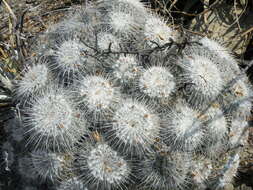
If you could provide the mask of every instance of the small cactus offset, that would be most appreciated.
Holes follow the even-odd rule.
[[[43,184],[49,189],[66,190],[110,190],[114,189],[139,190],[219,189],[232,182],[239,164],[241,147],[247,137],[248,119],[251,107],[252,89],[245,73],[238,66],[236,60],[228,50],[214,40],[190,34],[182,33],[138,0],[100,0],[77,8],[69,13],[69,17],[52,26],[39,38],[34,49],[36,56],[27,60],[24,70],[18,78],[13,81],[13,99],[16,106],[16,117],[9,123],[10,142],[20,155],[11,167],[16,167],[25,186],[37,189]]]

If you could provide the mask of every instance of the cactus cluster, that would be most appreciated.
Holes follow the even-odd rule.
[[[138,0],[99,0],[71,10],[67,18],[52,26],[39,38],[34,49],[36,55],[27,60],[24,70],[14,83],[14,100],[18,107],[16,121],[9,130],[11,134],[11,142],[22,151],[22,156],[18,156],[17,168],[26,185],[39,189],[39,185],[46,184],[53,189],[61,190],[70,189],[80,190],[143,189],[159,190],[220,188],[231,182],[236,173],[239,157],[239,148],[244,142],[248,125],[247,120],[250,114],[252,90],[246,75],[238,66],[234,57],[227,49],[214,40],[190,34],[184,34]]]

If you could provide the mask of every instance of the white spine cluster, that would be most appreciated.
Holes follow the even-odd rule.
[[[196,187],[197,187],[202,190],[207,188],[207,184],[205,183],[209,180],[208,179],[210,176],[213,169],[212,163],[211,160],[208,159],[204,157],[202,157],[193,161],[193,162],[191,165],[191,171],[190,173],[192,177],[192,181]]]
[[[143,93],[151,98],[156,98],[161,99],[171,97],[176,88],[176,83],[174,77],[166,67],[157,66],[153,66],[145,70],[144,70],[138,81],[138,87]]]
[[[82,117],[79,111],[75,110],[76,109],[66,93],[62,90],[56,89],[58,90],[53,89],[44,94],[44,96],[38,97],[28,104],[32,105],[25,108],[25,110],[28,115],[24,118],[27,127],[27,131],[30,135],[29,140],[29,145],[35,145],[35,147],[42,147],[45,149],[52,148],[54,149],[69,148],[77,141],[80,136],[86,132],[87,128],[86,121]]]
[[[218,60],[216,64],[222,74],[223,79],[225,83],[229,83],[233,78],[241,73],[237,63],[234,57],[230,51],[219,43],[206,37],[203,37],[199,42],[201,43],[203,48],[208,50],[209,52],[210,50],[213,55],[213,58]]]
[[[221,142],[226,137],[228,130],[227,122],[223,112],[218,108],[216,107],[210,107],[206,113],[206,117],[208,118],[205,118],[206,122],[205,130],[206,129],[205,135],[207,135],[206,139],[208,140],[205,142],[213,144]],[[204,115],[203,117],[205,117]]]
[[[38,65],[34,65],[27,69],[21,79],[18,83],[18,88],[17,86],[16,94],[17,98],[26,99],[30,96],[34,96],[40,94],[46,87],[48,85],[51,78],[49,70],[45,64],[36,64]]]
[[[130,33],[134,26],[135,25],[134,16],[128,13],[126,13],[118,11],[119,12],[111,12],[109,16],[110,20],[110,24],[111,24],[113,30],[118,33]]]
[[[68,33],[80,31],[80,32],[84,30],[86,26],[83,22],[77,21],[77,18],[73,17],[75,18],[64,20],[60,22],[55,25],[54,24],[51,28],[47,29],[46,34],[53,37],[54,36],[59,36],[68,34]]]
[[[106,32],[102,32],[98,34],[98,47],[102,50],[109,50],[109,47],[111,51],[116,51],[120,50],[120,48],[119,43],[120,45],[119,39],[117,39],[117,37],[110,33]]]
[[[184,151],[193,151],[200,146],[203,142],[204,132],[203,125],[202,121],[198,118],[198,113],[190,108],[185,104],[181,104],[176,105],[176,107],[168,113],[164,120],[163,126],[161,130],[161,135],[164,141],[168,146],[172,147],[176,150],[180,149]]]
[[[111,129],[115,138],[116,139],[112,138],[110,141],[115,144],[118,149],[125,150],[135,153],[139,154],[143,154],[144,150],[150,149],[150,146],[154,143],[155,139],[158,135],[160,127],[160,119],[158,115],[152,112],[149,106],[135,100],[127,100],[116,110],[112,119]]]
[[[119,0],[115,0],[111,1],[105,0],[106,1],[101,1],[103,6],[108,8],[107,19],[106,17],[106,22],[109,26],[110,29],[116,34],[120,36],[133,36],[133,34],[136,34],[139,30],[140,32],[140,27],[144,22],[144,17],[142,16],[146,15],[146,12],[143,5],[137,0],[138,1],[129,0],[125,1]]]
[[[133,7],[139,11],[145,12],[146,10],[144,5],[141,1],[140,3],[140,0],[114,0],[115,2],[128,4],[131,8],[131,6]]]
[[[226,93],[224,94],[225,98],[224,97],[225,101],[224,102],[227,109],[227,112],[237,118],[241,118],[243,120],[247,119],[251,114],[250,109],[251,111],[252,103],[252,98],[251,100],[252,94],[253,94],[251,89],[250,88],[250,84],[248,84],[246,79],[244,78],[240,80],[239,80],[231,87],[229,89],[228,93]]]
[[[80,80],[78,85],[77,86],[78,95],[80,98],[80,103],[84,104],[85,106],[88,110],[88,112],[92,113],[96,116],[104,116],[110,113],[114,110],[120,99],[119,93],[117,88],[114,88],[112,83],[108,78],[101,76],[93,75],[89,75]]]
[[[233,60],[233,58],[231,54],[229,53],[228,49],[227,49],[215,41],[213,40],[208,39],[210,38],[204,37],[200,40],[200,44],[201,42],[203,46],[211,50],[212,51],[213,51],[219,56],[226,60]]]
[[[84,183],[87,184],[88,188],[95,189],[109,189],[115,187],[121,188],[124,184],[128,182],[130,175],[131,170],[128,163],[115,151],[111,147],[106,144],[102,143],[98,143],[94,146],[88,145],[79,151],[79,156],[77,159],[77,166],[80,167],[81,178]]]
[[[167,26],[166,22],[160,18],[156,15],[150,15],[146,20],[144,27],[144,32],[145,40],[149,46],[153,47],[157,46],[154,44],[156,43],[160,45],[163,45],[170,42],[179,40],[178,39],[178,33],[171,28],[172,27]]]
[[[247,138],[248,136],[245,137],[245,135],[247,132],[248,123],[247,122],[242,120],[239,118],[237,119],[233,119],[231,122],[231,126],[229,136],[229,140],[230,146],[234,148],[244,144],[247,142]]]
[[[52,55],[54,59],[54,63],[49,65],[52,70],[55,70],[60,72],[63,76],[67,76],[68,79],[72,74],[77,74],[84,70],[86,70],[89,68],[89,64],[86,62],[90,59],[86,52],[91,50],[89,49],[77,39],[69,39],[67,40],[63,40],[63,42],[59,44],[53,52]]]
[[[129,85],[134,82],[135,79],[140,75],[143,68],[141,65],[139,65],[136,57],[132,55],[120,55],[118,59],[112,64],[113,74],[116,79],[117,80],[121,81],[119,82],[125,85]]]
[[[186,55],[181,61],[180,66],[182,67],[183,71],[180,77],[180,82],[186,85],[185,91],[187,98],[187,100],[193,107],[198,108],[204,107],[217,97],[225,85],[220,72],[215,64],[212,59],[209,59],[208,54],[204,55],[193,54],[191,55]]]

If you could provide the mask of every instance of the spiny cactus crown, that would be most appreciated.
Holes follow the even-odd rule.
[[[15,93],[15,100],[19,103],[24,137],[22,146],[27,146],[29,167],[36,178],[52,181],[60,190],[73,188],[89,190],[98,189],[176,189],[190,189],[213,184],[213,179],[218,178],[214,184],[221,186],[235,175],[235,168],[224,171],[222,166],[229,167],[234,163],[229,161],[229,150],[239,145],[245,136],[242,132],[246,128],[251,106],[251,88],[244,73],[240,70],[235,59],[227,49],[211,39],[190,35],[182,35],[178,30],[137,0],[101,0],[77,9],[70,13],[70,17],[50,27],[40,39],[35,49],[37,56],[32,58],[16,84]],[[223,155],[225,161],[218,161],[212,158]],[[207,164],[211,165],[206,172],[202,166]],[[24,169],[20,169],[21,176]],[[226,164],[226,160],[231,164]]]

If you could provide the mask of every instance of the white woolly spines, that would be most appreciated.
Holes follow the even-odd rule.
[[[187,55],[180,61],[180,65],[183,70],[183,72],[179,79],[181,83],[187,85],[185,91],[187,98],[187,102],[191,104],[193,107],[197,108],[206,107],[209,102],[217,97],[225,85],[223,80],[221,74],[213,61],[207,57],[203,57],[206,55],[200,55],[194,54],[192,55]]]
[[[93,30],[96,25],[100,24],[101,15],[97,9],[95,8],[94,4],[89,2],[85,6],[77,7],[76,7],[68,12],[67,18],[58,23],[55,24],[50,26],[49,27],[46,32],[47,36],[52,37],[60,38],[66,36],[73,35],[73,34],[79,37],[84,36],[89,32]],[[51,39],[54,40],[56,39]]]
[[[122,34],[129,33],[132,31],[133,27],[135,24],[134,18],[131,14],[118,11],[119,12],[112,12],[109,14],[110,22],[109,22],[113,30],[118,33],[124,33]]]
[[[88,167],[91,172],[91,174],[101,181],[106,181],[111,184],[117,184],[117,181],[121,181],[129,174],[129,170],[126,162],[122,158],[117,155],[117,152],[113,151],[108,145],[104,144],[102,145],[98,145],[95,149],[91,150],[87,160]]]
[[[199,187],[199,189],[206,189],[207,187],[207,186],[206,182],[208,181],[208,177],[210,176],[213,169],[212,163],[211,160],[210,160],[205,157],[201,157],[193,161],[193,162],[191,165],[191,173],[190,171],[191,179],[192,183],[197,187]]]
[[[247,84],[247,82],[246,78],[239,80],[231,87],[230,88],[228,92],[224,94],[224,98],[223,96],[227,109],[227,112],[233,116],[236,117],[240,117],[245,120],[246,119],[251,115],[252,100],[252,96],[253,94],[249,84]]]
[[[30,159],[31,169],[32,173],[29,175],[33,175],[36,176],[43,181],[50,180],[53,182],[56,180],[60,180],[59,179],[64,168],[65,166],[66,168],[67,162],[65,159],[66,159],[63,154],[54,153],[39,151],[33,151],[31,154],[31,161]]]
[[[222,141],[218,141],[215,143],[209,144],[211,143],[207,144],[203,144],[206,145],[203,149],[205,150],[201,153],[208,158],[212,159],[216,159],[221,157],[228,149],[227,144],[227,137],[226,139]]]
[[[244,135],[248,132],[246,132],[248,126],[248,122],[240,118],[236,118],[231,121],[231,124],[229,136],[229,143],[232,148],[237,147],[246,143],[247,143],[247,141],[248,135]]]
[[[234,177],[236,177],[237,170],[239,166],[240,161],[240,157],[238,153],[235,154],[229,157],[229,158],[226,164],[222,170],[220,174],[221,177],[218,180],[218,187],[224,187],[225,185],[230,183],[233,182]]]
[[[223,77],[223,78],[226,83],[232,80],[236,75],[240,74],[240,70],[237,63],[229,50],[214,40],[204,37],[199,41],[202,45],[204,48],[208,49],[213,56],[215,58],[219,58],[220,60],[217,64],[217,66],[220,72],[222,73]]]
[[[88,110],[87,111],[94,114],[94,116],[103,116],[109,113],[111,113],[118,103],[120,97],[118,89],[113,87],[113,85],[108,78],[101,76],[94,75],[91,75],[83,77],[83,79],[79,81],[79,83],[77,87],[78,96],[80,97],[80,103],[85,105],[86,106]]]
[[[136,78],[140,75],[142,70],[143,70],[142,66],[139,65],[136,57],[132,55],[120,55],[118,59],[116,61],[112,66],[113,72],[114,77],[118,80],[119,80],[121,84],[125,85],[129,85],[133,83]]]
[[[165,21],[160,18],[156,15],[150,15],[146,20],[143,33],[144,31],[145,40],[149,46],[154,47],[156,47],[158,43],[158,45],[163,45],[172,41],[177,41],[178,39],[178,33],[172,29],[173,28],[167,26]]]
[[[141,182],[140,187],[146,189],[157,189],[161,190],[182,189],[186,189],[187,178],[187,174],[189,171],[190,161],[187,155],[181,153],[175,152],[170,153],[166,153],[163,155],[154,155],[150,158],[148,158],[144,159],[141,163],[140,174],[140,180]]]
[[[130,171],[132,160],[135,164],[144,161],[141,180],[145,189],[162,190],[186,189],[188,184],[184,186],[189,177],[193,177],[196,184],[203,184],[207,178],[217,177],[217,169],[224,165],[223,161],[212,159],[216,168],[205,168],[207,162],[203,162],[203,166],[196,166],[196,173],[203,176],[189,176],[189,162],[184,159],[185,155],[178,154],[187,154],[196,161],[203,153],[205,157],[216,155],[227,148],[233,148],[243,144],[238,136],[245,135],[241,132],[246,129],[247,121],[245,115],[249,115],[251,102],[240,103],[251,96],[250,86],[243,80],[227,90],[227,94],[221,94],[227,83],[239,73],[235,62],[232,58],[229,66],[229,57],[221,53],[223,49],[214,44],[200,40],[203,44],[190,42],[194,37],[186,37],[187,44],[182,51],[180,44],[184,41],[176,30],[166,24],[166,20],[145,10],[139,0],[99,0],[94,3],[94,7],[86,6],[85,10],[77,10],[77,14],[61,23],[52,33],[46,33],[39,47],[38,57],[47,57],[48,63],[44,63],[54,75],[59,75],[58,79],[48,78],[44,86],[42,68],[35,71],[41,78],[34,81],[32,77],[21,87],[28,90],[23,90],[20,94],[25,93],[33,95],[26,95],[28,104],[22,105],[21,113],[27,132],[29,145],[34,145],[36,150],[29,161],[33,165],[33,172],[22,171],[21,175],[26,179],[40,177],[55,182],[54,174],[64,180],[71,179],[62,183],[61,189],[98,189],[107,190],[128,188],[133,189],[138,188],[134,182],[141,176],[132,176]],[[87,133],[87,129],[100,131],[105,137],[105,142],[101,142],[96,135],[96,144],[89,143],[90,137]],[[213,100],[221,105],[222,111],[217,108],[212,108],[205,113],[195,111],[208,107]],[[70,149],[76,151],[74,160],[60,156],[56,152],[70,152]],[[54,87],[43,89],[48,85],[47,81],[64,84],[64,90]],[[181,49],[181,56],[172,63],[170,53]],[[226,127],[226,122],[222,112],[231,117],[231,126]],[[131,162],[120,156],[124,151],[127,155]],[[16,130],[13,134],[24,133],[22,128],[20,133],[15,126],[11,131]],[[24,142],[22,136],[15,141]],[[140,99],[129,99],[135,95]],[[71,168],[65,167],[66,160]],[[187,103],[183,102],[180,98],[185,98]],[[68,95],[73,92],[73,97]],[[84,116],[89,122],[84,121]],[[225,146],[230,143],[230,147]]]
[[[61,75],[69,77],[71,74],[75,74],[80,72],[81,71],[89,68],[89,66],[87,62],[89,58],[86,54],[85,52],[89,51],[89,48],[87,47],[78,40],[76,39],[66,39],[68,40],[63,40],[63,41],[52,54],[54,58],[54,63],[50,65],[54,71],[55,70],[60,71]]]
[[[155,114],[149,106],[144,103],[129,99],[124,101],[120,107],[115,112],[112,121],[111,127],[113,132],[116,139],[111,139],[112,143],[114,143],[120,150],[122,145],[124,150],[128,150],[131,154],[135,153],[139,154],[143,154],[143,151],[149,150],[151,145],[155,142],[155,139],[158,135],[160,127],[160,119],[157,114]]]
[[[97,143],[95,146],[89,145],[83,149],[79,150],[77,160],[77,164],[80,169],[81,178],[85,184],[87,184],[89,189],[110,189],[114,187],[122,188],[128,181],[130,176],[131,170],[127,162],[115,151],[111,147],[106,144],[102,143]]]
[[[144,24],[144,19],[146,15],[146,13],[145,9],[142,9],[142,5],[137,1],[135,2],[131,0],[126,1],[118,0],[110,1],[106,0],[101,2],[105,5],[104,6],[108,8],[108,13],[106,17],[108,17],[106,22],[107,22],[114,33],[120,36],[132,36],[138,32],[136,31],[140,31],[140,25]],[[139,36],[135,36],[133,37],[137,37]]]
[[[227,49],[215,41],[210,39],[206,37],[203,37],[200,41],[201,44],[209,49],[214,52],[222,58],[229,60],[233,60],[233,58],[230,54],[228,50],[229,49]]]
[[[52,38],[54,37],[60,37],[64,35],[71,35],[71,33],[80,33],[84,31],[86,26],[85,24],[79,21],[78,22],[76,17],[73,18],[64,20],[54,25],[49,26],[45,33],[49,38],[49,41],[51,36],[52,40],[57,40]]]
[[[65,181],[61,182],[60,186],[56,189],[59,190],[88,190],[85,186],[83,182],[79,179],[77,177],[73,177]]]
[[[34,96],[40,94],[44,89],[48,83],[50,79],[50,74],[49,70],[45,64],[37,64],[39,65],[34,65],[27,69],[21,79],[18,83],[18,87],[16,90],[16,96],[22,100],[23,98],[25,99],[29,97],[30,96]]]
[[[226,120],[223,111],[216,107],[211,106],[203,116],[199,118],[204,118],[202,119],[206,120],[205,129],[205,135],[206,135],[205,139],[208,144],[210,143],[213,144],[220,142],[224,139],[228,131],[227,121]]]
[[[61,175],[67,165],[68,167],[69,161],[70,159],[69,154],[64,154],[56,153],[48,151],[43,151],[39,150],[37,151],[33,151],[28,154],[30,155],[26,155],[19,158],[19,161],[18,166],[19,172],[22,178],[31,182],[32,181],[36,182],[36,184],[40,183],[49,182],[49,181],[54,183],[55,182],[60,179]]]
[[[166,144],[176,150],[191,151],[195,151],[198,146],[202,144],[204,135],[203,126],[202,122],[199,120],[197,112],[196,112],[190,108],[186,105],[181,103],[178,103],[175,107],[174,109],[170,110],[166,117],[165,118],[163,123],[163,127],[161,129],[161,134],[162,138]]]
[[[176,84],[175,80],[173,76],[170,72],[168,68],[160,66],[153,66],[143,71],[143,72],[139,79],[138,83],[138,87],[143,94],[151,98],[156,98],[161,99],[170,97],[175,90],[176,88]]]
[[[141,2],[139,1],[141,0],[114,0],[115,2],[118,1],[120,3],[122,3],[129,4],[130,8],[132,6],[133,7],[138,11],[144,12],[145,11],[146,11],[143,3]]]
[[[69,96],[62,90],[51,89],[43,96],[35,98],[31,103],[30,101],[31,106],[24,108],[27,114],[24,118],[27,129],[27,131],[30,135],[28,142],[29,144],[41,147],[45,149],[50,147],[54,149],[63,149],[70,148],[77,141],[79,137],[85,133],[87,129],[87,125],[85,121],[77,110],[75,110],[73,103],[69,100]]]
[[[237,74],[240,70],[234,58],[229,50],[214,40],[210,39],[206,37],[203,37],[200,41],[200,42],[203,46],[207,48],[221,58],[226,61],[226,63],[222,63],[219,65],[222,70],[225,69],[224,72],[225,70],[230,71],[228,70],[235,72],[232,74]],[[225,75],[227,74],[225,73],[224,73]],[[230,65],[227,65],[228,64]]]
[[[145,12],[147,11],[145,7],[144,3],[143,3],[139,0],[102,0],[98,1],[101,2],[105,4],[103,5],[112,6],[109,8],[114,9],[121,7],[129,10],[130,11],[137,12],[137,11],[141,12]]]
[[[98,37],[98,46],[101,50],[105,50],[118,51],[120,50],[120,41],[117,37],[110,33],[105,32],[101,32],[100,34],[99,32],[97,39]]]

